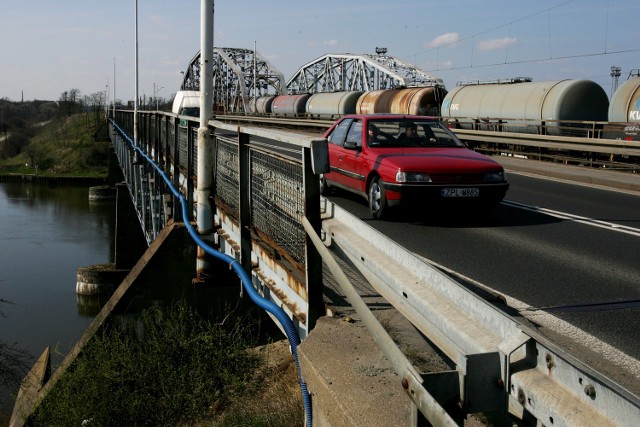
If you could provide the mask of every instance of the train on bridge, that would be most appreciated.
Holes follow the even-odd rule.
[[[386,49],[377,50],[375,55],[326,55],[304,65],[286,84],[283,74],[255,51],[230,48],[214,48],[215,65],[214,69],[213,110],[215,114],[335,120],[346,114],[364,114],[389,113],[440,117],[452,127],[465,129],[640,141],[640,69],[632,70],[627,80],[613,95],[611,101],[601,86],[591,80],[561,80],[536,82],[524,77],[494,81],[460,83],[448,92],[442,80],[396,58],[386,55]],[[173,113],[197,116],[199,101],[200,57],[198,52],[190,62],[174,104]]]
[[[490,83],[477,83],[460,85],[448,92],[441,86],[402,88],[368,91],[346,91],[262,96],[248,100],[248,114],[278,117],[298,117],[334,120],[346,114],[366,114],[389,113],[413,115],[441,116],[451,127],[480,130],[492,130],[565,136],[597,137],[611,139],[640,140],[640,76],[635,76],[622,85],[616,92],[610,101],[601,86],[589,80],[568,80],[533,82],[529,79],[514,79],[508,82]],[[186,115],[197,115],[199,98],[197,93],[178,92],[173,112]]]

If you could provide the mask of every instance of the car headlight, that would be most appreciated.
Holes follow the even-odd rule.
[[[486,173],[484,178],[484,182],[502,182],[506,181],[506,176],[503,170],[499,172],[492,172]]]
[[[413,182],[432,182],[430,177],[427,173],[410,172],[398,171],[396,175],[396,182],[402,183]]]

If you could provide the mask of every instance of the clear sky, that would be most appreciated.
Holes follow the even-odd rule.
[[[255,40],[258,52],[282,72],[287,81],[303,65],[328,53],[375,53],[375,47],[388,47],[388,54],[442,78],[449,90],[462,80],[489,80],[525,76],[538,81],[566,79],[589,79],[601,84],[609,95],[611,90],[610,67],[622,67],[621,85],[631,70],[640,68],[640,0],[539,0],[535,2],[518,0],[354,0],[295,1],[277,0],[219,0],[215,2],[214,46],[253,49]],[[18,1],[0,0],[0,97],[17,101],[38,99],[57,100],[64,90],[79,89],[82,96],[108,90],[112,99],[115,67],[116,99],[133,100],[135,92],[135,0],[22,0]],[[181,74],[200,47],[200,0],[138,0],[139,95],[153,96],[154,83],[160,97],[170,98],[180,87]]]

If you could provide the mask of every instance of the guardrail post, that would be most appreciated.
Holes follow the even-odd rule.
[[[179,119],[174,118],[174,140],[168,142],[173,144],[173,185],[176,189],[180,189],[179,174]],[[174,196],[172,205],[173,207],[174,221],[179,222],[183,221],[181,209],[177,209],[180,204],[179,200]]]
[[[239,154],[238,158],[239,164],[239,214],[240,246],[240,262],[246,272],[250,274],[252,270],[251,259],[252,244],[251,233],[251,207],[250,180],[251,176],[250,167],[250,150],[249,146],[250,138],[248,134],[242,133],[238,127],[238,148]]]
[[[187,157],[185,177],[186,181],[186,190],[187,210],[189,217],[184,221],[191,221],[193,218],[194,194],[193,175],[194,166],[193,168],[194,159],[193,152],[196,145],[193,136],[194,135],[193,130],[194,126],[192,121],[187,121],[187,150]]]
[[[306,234],[306,258],[305,262],[306,268],[306,282],[309,308],[307,315],[307,322],[308,332],[313,329],[318,318],[324,315],[323,285],[322,276],[322,259],[308,234]],[[303,180],[305,200],[304,214],[316,233],[320,236],[321,230],[320,201],[320,196],[319,177],[313,173],[311,148],[303,148]]]

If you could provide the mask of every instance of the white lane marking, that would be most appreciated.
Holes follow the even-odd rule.
[[[514,308],[524,317],[543,328],[547,328],[572,341],[598,354],[626,372],[630,373],[636,377],[640,377],[640,361],[607,343],[575,326],[551,314],[541,311],[530,312],[530,306],[519,300],[497,291],[486,285],[426,258],[415,254],[420,258],[427,263],[447,273],[493,294],[500,295],[504,297],[508,306]]]
[[[619,232],[640,237],[640,229],[613,223],[567,213],[521,203],[507,200],[503,200],[502,204],[513,207],[547,215],[562,219],[570,220],[587,225],[601,228]]]
[[[616,192],[629,195],[640,196],[640,191],[628,189],[613,187],[611,185],[599,184],[591,182],[583,182],[572,179],[556,177],[551,177],[540,174],[542,173],[528,172],[504,168],[510,174],[519,175],[537,179],[558,182],[566,184],[598,189],[603,191]]]

